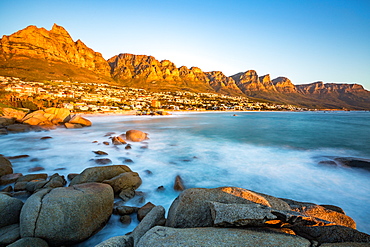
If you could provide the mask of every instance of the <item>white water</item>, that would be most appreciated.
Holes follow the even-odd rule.
[[[267,145],[238,140],[238,133],[233,137],[228,136],[203,134],[203,129],[213,128],[212,120],[204,119],[201,114],[183,114],[163,117],[124,116],[90,117],[94,125],[89,128],[70,130],[61,128],[48,132],[34,132],[1,136],[0,154],[11,156],[29,154],[29,158],[12,160],[14,172],[29,174],[28,169],[37,166],[42,166],[49,175],[56,172],[66,176],[70,173],[81,173],[86,167],[99,166],[90,159],[103,158],[110,158],[114,164],[126,164],[134,171],[139,173],[144,182],[138,190],[145,192],[147,202],[164,206],[167,210],[178,194],[172,189],[175,176],[180,174],[187,188],[202,187],[236,186],[279,197],[322,204],[332,204],[342,207],[348,215],[356,221],[360,231],[370,233],[370,213],[370,172],[358,169],[318,165],[318,161],[322,160],[329,156],[341,157],[358,156],[362,153],[358,150],[336,147],[301,148],[288,145]],[[110,141],[104,134],[113,131],[118,135],[130,129],[138,129],[149,133],[150,140],[145,143],[132,143],[132,150],[125,150],[123,146],[103,145],[102,141]],[[128,226],[121,225],[117,216],[113,216],[106,227],[93,237],[78,246],[91,246],[113,236],[122,235],[133,230],[138,223],[136,219]],[[108,156],[99,157],[91,151],[101,150],[107,152]],[[137,200],[133,199],[126,205],[143,206]],[[219,126],[213,129],[214,133],[231,126]],[[164,186],[166,191],[156,192],[157,186]],[[123,163],[124,158],[132,159],[134,163]],[[53,139],[39,140],[42,136],[51,136]],[[62,167],[66,170],[53,171]],[[152,174],[148,175],[146,170],[150,170]],[[147,144],[148,148],[141,148]]]

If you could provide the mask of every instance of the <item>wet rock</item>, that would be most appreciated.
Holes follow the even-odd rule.
[[[331,160],[323,160],[325,161],[321,161],[317,164],[321,165],[325,165],[336,166],[337,165],[336,162],[335,162]]]
[[[35,172],[45,170],[45,168],[40,166],[35,166],[37,167],[30,168],[29,167],[28,172]]]
[[[23,206],[23,202],[20,200],[1,193],[0,194],[0,228],[6,226],[18,223],[19,221],[19,217],[21,210]]]
[[[114,132],[107,132],[104,136],[104,137],[108,137],[113,135],[116,133]]]
[[[8,133],[7,129],[5,128],[0,128],[0,135],[7,135]]]
[[[15,192],[19,191],[23,191],[27,189],[26,188],[28,182],[24,181],[25,182],[16,182],[14,186],[14,190]]]
[[[53,138],[49,136],[44,136],[46,137],[41,137],[40,140],[44,140],[51,139]]]
[[[4,175],[0,177],[0,185],[4,185],[16,182],[19,177],[23,176],[24,175],[20,173],[14,173],[10,174]]]
[[[131,236],[122,235],[124,236],[119,236],[113,237],[95,246],[96,247],[133,247],[133,240]]]
[[[78,124],[84,127],[88,127],[92,125],[91,121],[78,115],[76,115],[71,118],[68,123],[73,124]]]
[[[134,172],[126,172],[118,175],[108,180],[105,180],[102,182],[111,185],[116,195],[122,191],[125,191],[130,190],[134,191],[141,185],[142,181],[138,173]]]
[[[276,246],[295,247],[299,246],[304,247],[304,246],[308,247],[312,245],[308,240],[301,237],[282,233],[278,233],[273,231],[249,228],[247,229],[221,228],[215,228],[211,227],[203,228],[192,228],[182,229],[158,226],[157,225],[143,235],[136,246],[140,247],[149,246],[153,247],[162,246],[201,246],[205,247],[222,246],[226,247],[233,246],[240,246],[253,247],[257,246],[261,247]]]
[[[10,225],[0,228],[0,246],[7,246],[12,243],[16,241],[20,238],[20,233],[19,224],[12,224],[14,225]]]
[[[211,208],[211,213],[213,221],[213,225],[216,226],[228,227],[233,226],[263,226],[266,221],[276,219],[278,218],[270,211],[273,210],[269,207],[255,203],[253,204],[229,204],[214,202],[210,202]]]
[[[277,198],[263,194],[240,188],[234,187],[221,187],[219,188],[210,189],[196,188],[188,189],[184,191],[175,199],[170,208],[168,213],[168,217],[166,225],[172,227],[186,228],[187,227],[202,227],[213,226],[213,219],[211,214],[210,203],[208,202],[216,202],[230,204],[247,204],[256,203],[270,207],[279,210],[290,210],[289,204]]]
[[[138,209],[137,215],[137,219],[140,221],[142,221],[142,219],[156,206],[150,202],[146,203],[145,205]]]
[[[107,155],[109,154],[103,151],[99,151],[101,150],[97,151],[93,151],[95,154],[100,155]]]
[[[126,150],[128,150],[132,149],[132,146],[129,144],[128,143],[125,147]]]
[[[17,155],[15,156],[9,156],[7,157],[9,160],[20,159],[31,157],[28,155]]]
[[[153,172],[149,170],[145,170],[144,172],[148,175],[152,175],[153,173]]]
[[[121,145],[126,144],[126,142],[123,138],[119,136],[116,136],[112,138],[112,144],[115,145]]]
[[[11,124],[13,125],[9,125],[6,127],[8,132],[20,133],[23,132],[28,132],[32,130],[31,126],[26,124]]]
[[[126,140],[134,142],[140,142],[145,140],[149,138],[147,138],[147,133],[141,132],[143,131],[135,130],[130,130],[126,132]]]
[[[132,172],[130,168],[128,166],[122,165],[113,165],[111,166],[97,167],[93,167],[85,169],[81,174],[77,176],[71,181],[70,186],[72,185],[91,182],[101,182],[105,180],[108,180],[121,174],[127,172]]]
[[[15,123],[15,118],[9,117],[0,117],[0,127],[4,127]]]
[[[156,206],[152,208],[151,207],[150,213],[149,211],[132,233],[133,238],[134,242],[134,246],[138,246],[137,245],[144,234],[149,231],[149,230],[155,226],[165,218],[165,209],[161,206]]]
[[[40,238],[24,237],[26,238],[22,238],[11,244],[6,247],[49,247],[48,243],[44,240]]]
[[[137,212],[138,209],[134,207],[126,206],[118,206],[115,210],[116,213],[122,216],[123,215],[129,215],[134,213]]]
[[[27,113],[26,111],[14,109],[12,108],[2,108],[2,113],[4,117],[13,118],[17,121],[21,121]]]
[[[70,181],[74,179],[74,178],[80,174],[77,173],[71,173],[67,175],[67,179]]]
[[[44,173],[39,173],[41,174],[29,174],[22,176],[17,179],[17,182],[28,182],[34,180],[41,180],[39,179],[46,180],[48,176],[48,175]]]
[[[126,163],[134,163],[132,159],[126,158],[122,158],[122,161]]]
[[[20,231],[22,237],[39,237],[56,246],[76,244],[83,241],[103,227],[111,215],[113,208],[114,195],[111,187],[105,184],[97,183],[88,183],[67,187],[41,190],[30,197],[26,202],[21,212],[20,219]]]
[[[105,145],[110,145],[110,143],[105,141],[102,143]]]
[[[165,191],[165,187],[164,186],[160,186],[155,190],[158,191]]]
[[[365,159],[349,157],[343,157],[339,158],[335,158],[335,161],[345,166],[364,169],[368,171],[370,171],[370,159]]]
[[[127,225],[131,224],[131,217],[128,215],[124,215],[120,217],[120,221],[122,224]]]
[[[100,165],[104,165],[111,164],[112,162],[110,159],[106,158],[100,158],[102,159],[97,159],[93,160],[96,161],[94,162]]]
[[[185,190],[185,186],[184,188],[182,177],[181,179],[180,175],[177,175],[175,179],[174,188],[175,191],[181,191]]]
[[[9,186],[6,187],[1,190],[0,192],[12,192],[13,191],[13,187],[9,185]]]
[[[12,174],[13,172],[12,164],[11,163],[7,158],[0,156],[0,176],[9,175],[7,174]]]
[[[119,192],[119,197],[123,200],[121,201],[126,202],[131,199],[135,197],[135,191],[131,189],[126,189],[128,190],[123,190]]]

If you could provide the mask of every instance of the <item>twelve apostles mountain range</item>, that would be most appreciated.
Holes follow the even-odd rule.
[[[370,92],[366,90],[359,84],[344,84],[315,82],[310,84],[294,85],[287,77],[279,77],[272,80],[269,75],[259,76],[255,70],[238,73],[230,77],[225,75],[220,71],[204,72],[199,68],[195,67],[188,68],[184,66],[178,67],[172,62],[168,60],[159,61],[152,56],[127,54],[120,54],[109,59],[105,60],[100,53],[94,51],[79,40],[74,41],[66,30],[62,27],[55,24],[50,31],[30,25],[26,28],[8,36],[4,35],[0,41],[0,75],[18,77],[29,80],[61,80],[108,83],[118,85],[157,91],[186,91],[195,92],[218,93],[234,96],[244,96],[254,99],[261,99],[280,103],[296,105],[311,108],[351,109],[366,110],[370,109]]]

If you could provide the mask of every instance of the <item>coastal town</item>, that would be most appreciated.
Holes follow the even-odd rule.
[[[284,105],[262,102],[257,102],[245,97],[235,97],[212,93],[198,93],[177,91],[173,92],[153,92],[142,89],[132,88],[106,84],[104,83],[89,83],[55,80],[38,82],[24,81],[19,78],[0,76],[0,88],[4,93],[6,101],[13,105],[27,104],[36,110],[47,107],[60,107],[69,109],[72,112],[87,112],[91,113],[106,112],[113,112],[134,111],[139,115],[146,115],[160,112],[175,111],[259,111],[267,110],[274,111],[301,111],[309,109],[302,108],[291,105]],[[22,106],[26,108],[31,107]]]

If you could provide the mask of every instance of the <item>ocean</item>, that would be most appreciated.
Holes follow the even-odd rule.
[[[32,132],[0,136],[0,154],[5,156],[30,155],[26,158],[12,160],[14,172],[28,174],[28,169],[38,166],[44,167],[44,172],[51,175],[57,172],[66,176],[70,173],[79,173],[88,167],[98,166],[93,160],[99,158],[93,151],[106,151],[113,164],[124,164],[140,174],[143,182],[138,190],[145,194],[145,202],[135,199],[130,200],[126,205],[133,206],[141,206],[148,202],[165,207],[166,212],[179,193],[173,190],[174,178],[180,174],[186,188],[198,187],[209,188],[224,186],[236,186],[274,196],[319,204],[331,204],[343,208],[346,213],[356,221],[358,230],[370,234],[370,172],[360,169],[321,164],[320,161],[328,161],[338,157],[353,157],[370,159],[370,112],[226,112],[178,113],[168,116],[92,116],[86,117],[93,122],[92,127],[80,129],[68,129],[60,128],[47,132]],[[139,222],[133,217],[132,223],[126,226],[119,222],[118,216],[113,216],[106,227],[94,236],[78,246],[91,246],[111,237],[124,234],[133,230]],[[105,145],[101,143],[110,140],[106,133],[113,132],[118,135],[134,128],[148,133],[150,139],[142,143],[132,143],[132,150],[127,150],[122,146]],[[165,191],[157,191],[158,186],[164,186]],[[41,140],[41,138],[49,135],[51,139]],[[127,163],[128,158],[133,162]]]

